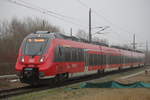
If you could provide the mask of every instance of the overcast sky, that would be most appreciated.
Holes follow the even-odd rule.
[[[110,43],[120,44],[121,43],[128,44],[132,42],[133,40],[133,34],[137,35],[136,36],[136,42],[141,43],[145,43],[146,40],[150,40],[150,0],[25,0],[24,1],[29,3],[26,5],[35,5],[44,9],[58,13],[65,16],[71,17],[71,24],[70,22],[58,19],[55,17],[48,15],[20,6],[8,1],[9,0],[0,0],[0,20],[5,20],[3,19],[9,20],[15,16],[21,19],[25,18],[26,17],[33,17],[33,18],[37,17],[48,20],[51,23],[58,26],[67,33],[69,33],[71,26],[73,29],[74,34],[76,33],[78,29],[84,29],[87,33],[88,31],[88,7],[92,7],[92,25],[93,27],[98,26],[110,26],[110,28],[103,32],[107,33],[103,35],[94,35],[100,38],[104,38],[109,40]],[[13,1],[22,2],[23,0],[11,0]],[[92,29],[93,33],[97,31],[96,29]],[[73,22],[75,24],[72,24],[72,20]]]

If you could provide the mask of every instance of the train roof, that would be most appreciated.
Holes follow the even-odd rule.
[[[80,42],[88,43],[98,45],[110,47],[109,46],[108,44],[95,41],[90,42],[87,40],[82,38],[78,38],[74,36],[68,36],[61,33],[53,33],[46,31],[38,31],[29,35],[33,37],[34,37],[38,35],[41,35],[43,37],[53,38],[51,37],[55,38],[59,38],[62,39],[75,41]]]
[[[36,31],[36,32],[29,35],[30,38],[30,36],[35,37],[39,35],[43,37],[54,38],[58,38],[62,39],[75,41],[80,42],[93,44],[103,46],[109,47],[110,46],[108,44],[99,42],[98,41],[94,41],[90,42],[87,40],[82,38],[78,38],[74,36],[68,36],[61,33],[52,33],[48,31]],[[110,45],[111,48],[115,48],[123,50],[131,51],[140,53],[144,53],[142,51],[130,49],[130,48],[121,47],[121,46],[112,45],[111,47]]]
[[[141,53],[145,53],[143,51],[135,50],[130,48],[126,48],[121,46],[112,45],[109,47],[114,48],[125,50],[136,52]]]
[[[108,44],[95,41],[90,42],[87,40],[82,38],[78,38],[73,36],[67,36],[63,34],[59,33],[56,33],[55,36],[57,38],[59,38],[71,40],[80,42],[89,43],[97,45],[108,46],[106,47],[110,46]]]

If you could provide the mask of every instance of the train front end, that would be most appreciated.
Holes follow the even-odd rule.
[[[52,55],[48,53],[50,53],[50,43],[52,39],[48,34],[34,33],[27,36],[22,43],[21,47],[20,48],[18,57],[17,61],[16,66],[17,75],[19,76],[21,82],[31,84],[37,84],[39,83],[41,78],[44,78],[46,75],[51,74],[47,71],[49,70],[52,63],[51,64]]]

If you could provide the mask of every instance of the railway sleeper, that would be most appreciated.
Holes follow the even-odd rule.
[[[97,70],[98,75],[101,75],[105,73],[105,69],[99,69],[101,70]]]
[[[64,73],[60,74],[57,74],[55,78],[55,79],[56,84],[57,82],[61,82],[67,80],[68,78],[68,73]]]

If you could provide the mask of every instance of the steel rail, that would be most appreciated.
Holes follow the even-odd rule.
[[[82,82],[94,80],[96,79],[96,81],[99,77],[99,79],[104,78],[104,77],[109,75],[118,74],[124,72],[133,71],[137,69],[139,69],[139,67],[133,67],[135,68],[128,68],[120,71],[118,70],[107,72],[103,74],[100,75],[96,74],[85,76],[75,78],[69,79],[63,82],[55,84],[50,85],[46,85],[35,87],[30,86],[15,88],[14,89],[2,90],[0,92],[0,99],[3,98],[1,99],[6,99],[10,97],[23,94],[27,93],[40,91],[48,89],[56,88],[61,87],[68,85],[69,85]],[[145,68],[149,68],[147,67],[140,67],[140,68],[144,70]]]
[[[9,78],[18,78],[16,74],[11,74],[13,75],[4,75],[0,76],[0,79]]]

